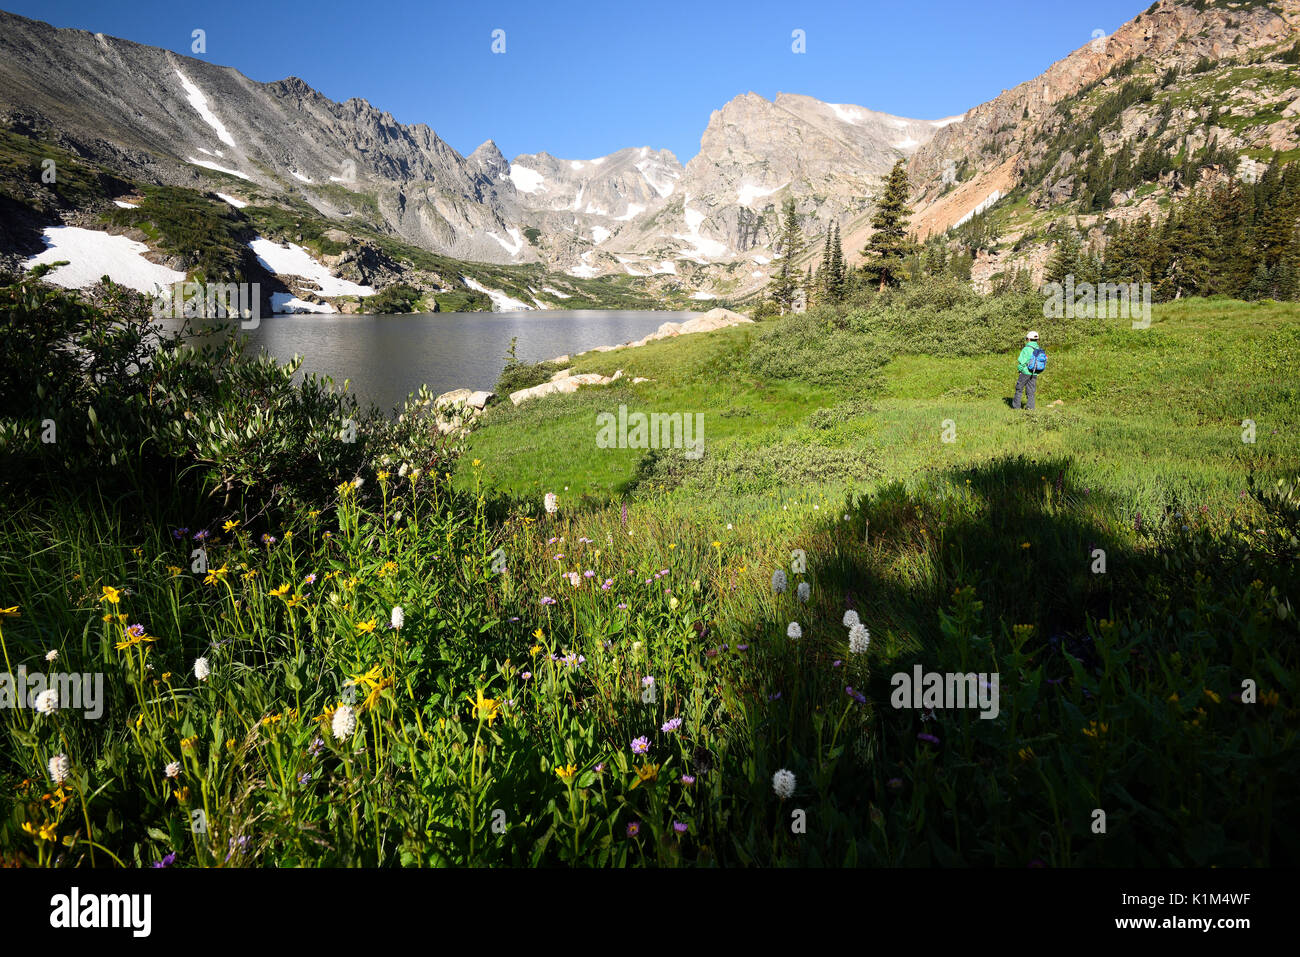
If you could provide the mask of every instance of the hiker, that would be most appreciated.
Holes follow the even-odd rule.
[[[1027,408],[1031,410],[1035,409],[1035,398],[1037,377],[1045,369],[1046,353],[1038,345],[1038,331],[1029,331],[1026,335],[1026,341],[1018,356],[1018,376],[1012,403],[1012,409],[1021,409],[1020,396],[1023,389],[1027,402]]]

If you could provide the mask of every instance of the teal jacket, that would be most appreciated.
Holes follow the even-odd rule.
[[[1018,371],[1022,374],[1031,374],[1029,365],[1035,350],[1040,347],[1037,342],[1027,341],[1025,345],[1020,352],[1018,358]]]

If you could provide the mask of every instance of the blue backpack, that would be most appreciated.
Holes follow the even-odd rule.
[[[1044,371],[1047,359],[1046,352],[1040,348],[1036,347],[1028,363],[1030,373],[1036,375]]]

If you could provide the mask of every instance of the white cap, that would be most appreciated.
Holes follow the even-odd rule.
[[[1026,336],[1027,339],[1036,341],[1039,337],[1037,331],[1029,331]]]

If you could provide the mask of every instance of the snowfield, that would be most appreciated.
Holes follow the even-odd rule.
[[[590,263],[590,259],[594,251],[588,250],[581,255],[582,264],[566,271],[568,274],[579,278],[593,278],[599,274],[599,269]]]
[[[133,203],[120,200],[114,200],[115,205],[121,208],[137,208],[138,204]]]
[[[615,221],[629,221],[639,214],[644,211],[646,207],[642,205],[633,203],[629,203],[626,212],[621,216],[615,217]]]
[[[593,226],[592,230],[593,240],[596,244],[600,244],[610,237],[613,233],[608,229],[601,226]]]
[[[487,235],[493,239],[498,243],[512,256],[517,256],[523,247],[524,240],[520,232],[517,228],[511,227],[507,231],[512,241],[509,243],[494,231],[488,231]]]
[[[197,159],[187,156],[186,159],[189,163],[212,170],[232,175],[251,182],[251,177],[239,171],[225,167],[211,161]]]
[[[1002,197],[1002,192],[995,190],[980,203],[975,208],[968,212],[948,228],[952,229],[962,225],[974,216],[983,212],[996,202]]]
[[[290,243],[287,248],[265,238],[258,237],[248,244],[260,263],[272,273],[300,277],[316,284],[321,296],[370,296],[376,294],[373,288],[335,277],[303,247]]]
[[[185,90],[189,103],[206,123],[214,130],[221,141],[232,147],[237,148],[237,144],[231,135],[221,122],[210,109],[205,94],[182,73],[179,68],[175,70]]]
[[[550,294],[558,298],[563,299],[571,298],[572,295],[563,293],[553,288],[554,287],[543,286],[542,291]]]
[[[106,274],[116,282],[142,293],[151,294],[159,287],[167,287],[186,279],[186,274],[152,262],[143,257],[149,250],[146,245],[123,236],[71,226],[55,226],[44,229],[43,236],[48,248],[23,262],[25,270],[38,265],[66,260],[69,264],[52,270],[45,278],[59,286],[78,289],[92,286]]]
[[[274,293],[270,296],[273,313],[296,313],[332,314],[337,311],[327,303],[316,304],[294,297],[289,293]]]
[[[532,311],[534,307],[513,298],[502,291],[491,289],[466,276],[461,276],[462,280],[468,288],[488,295],[493,304],[493,311],[497,312],[512,311]]]
[[[690,258],[698,262],[704,262],[706,257],[718,258],[726,255],[727,247],[725,243],[703,236],[699,230],[705,218],[705,214],[683,205],[683,213],[687,228],[687,234],[674,234],[673,238],[692,244],[692,255],[683,254],[678,258]]]
[[[248,203],[224,193],[218,192],[215,195],[236,209],[241,209],[247,207]]]
[[[289,171],[293,177],[302,182],[310,184],[313,182],[310,178],[293,170]]]
[[[509,168],[509,177],[519,192],[531,193],[546,189],[544,178],[542,174],[534,170],[513,163]]]
[[[930,121],[931,125],[938,127],[943,127],[964,120],[965,113],[954,116],[933,121]]]
[[[674,181],[680,174],[668,170],[654,161],[647,159],[636,163],[635,168],[640,171],[646,182],[664,199],[674,191]]]
[[[786,185],[770,188],[764,188],[753,184],[743,183],[738,190],[737,199],[738,205],[747,207],[756,199],[772,195]]]

